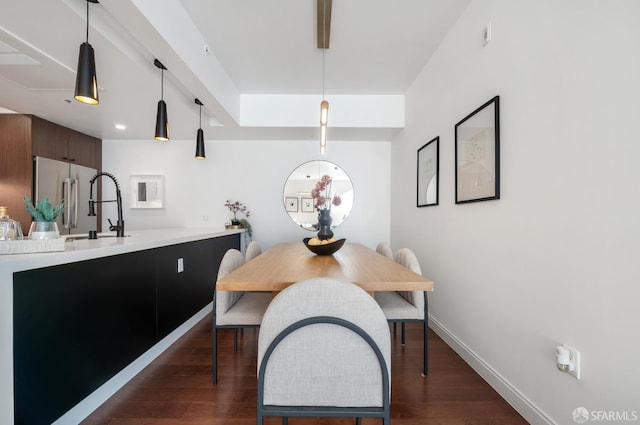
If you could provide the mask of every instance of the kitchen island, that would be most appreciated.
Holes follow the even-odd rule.
[[[196,229],[156,229],[129,232],[125,238],[106,237],[95,240],[81,239],[65,242],[65,252],[7,255],[0,256],[0,390],[4,397],[0,398],[0,423],[51,423],[63,415],[59,422],[76,423],[98,406],[192,326],[210,311],[215,278],[221,257],[228,248],[241,248],[240,230]]]

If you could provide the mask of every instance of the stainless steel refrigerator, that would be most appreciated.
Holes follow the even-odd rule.
[[[59,216],[57,222],[61,234],[86,234],[91,230],[97,229],[97,216],[88,216],[89,208],[88,204],[91,178],[97,174],[96,169],[42,157],[34,157],[34,195],[33,202],[48,197],[54,206],[64,199],[65,207],[64,213]]]

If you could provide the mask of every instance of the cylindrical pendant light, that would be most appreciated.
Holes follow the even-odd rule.
[[[201,123],[202,113],[202,108],[203,104],[200,100],[196,98],[195,101],[196,104],[199,105],[199,127],[197,131],[196,144],[196,149],[195,158],[199,160],[203,160],[207,157],[205,155],[204,136]]]
[[[322,37],[322,41],[321,45],[322,51],[322,99],[320,107],[320,152],[323,156],[326,152],[327,131],[329,102],[325,98],[325,52],[328,47],[328,41],[327,36],[328,29],[326,19],[327,21],[327,6],[329,9],[329,15],[331,8],[331,0],[318,0],[318,8],[322,2],[322,29],[321,33]]]
[[[321,133],[320,134],[320,151],[321,155],[327,154],[326,153],[327,127],[328,119],[328,111],[329,105],[328,101],[324,100],[321,103],[320,129]]]
[[[170,137],[169,136],[169,127],[168,120],[166,103],[163,99],[163,78],[164,72],[167,68],[158,60],[154,58],[154,65],[161,69],[161,99],[158,103],[157,110],[156,122],[155,135],[155,139],[159,141],[168,141]]]
[[[94,51],[88,41],[89,25],[89,3],[98,3],[98,0],[86,0],[87,17],[86,28],[86,41],[81,44],[79,54],[74,97],[77,101],[88,104],[99,104],[98,89]]]
[[[320,124],[326,126],[328,122],[328,114],[329,104],[327,100],[322,100],[321,103],[321,111]]]

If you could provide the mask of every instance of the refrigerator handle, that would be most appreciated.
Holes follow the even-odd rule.
[[[71,217],[70,228],[77,228],[78,220],[78,202],[79,198],[78,189],[78,179],[71,179],[71,185],[72,189],[71,194],[73,196],[72,201],[72,205],[74,209],[73,214]]]
[[[62,222],[63,228],[68,229],[70,226],[70,209],[69,205],[70,197],[70,191],[71,179],[66,177],[63,181],[63,185],[64,207],[64,211],[62,217]]]

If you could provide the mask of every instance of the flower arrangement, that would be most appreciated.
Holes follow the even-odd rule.
[[[233,214],[233,218],[231,221],[231,225],[241,226],[247,230],[247,234],[250,240],[252,236],[252,229],[251,225],[246,218],[250,216],[251,212],[245,205],[237,201],[233,202],[234,201],[227,200],[225,205]],[[240,218],[240,220],[237,216],[239,212],[245,215],[245,218]]]
[[[35,206],[29,197],[25,196],[23,198],[26,204],[26,208],[36,222],[55,222],[57,218],[64,210],[64,201],[62,201],[56,206],[52,206],[48,197],[46,197],[42,200],[38,200]]]
[[[341,203],[341,198],[337,195],[331,196],[332,177],[328,175],[323,175],[311,192],[311,195],[314,200],[314,206],[318,211],[323,210],[330,210],[332,205],[339,206]]]
[[[246,217],[250,217],[250,212],[246,206],[241,203],[237,201],[233,202],[227,199],[225,205],[233,214],[233,219],[231,220],[232,224],[240,224],[240,220],[236,217],[238,213],[243,213]]]

